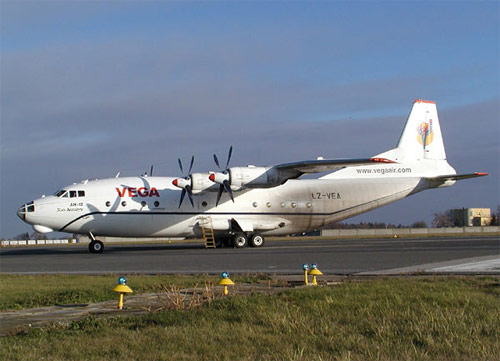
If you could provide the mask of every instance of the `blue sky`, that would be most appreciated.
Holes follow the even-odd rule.
[[[455,207],[494,207],[500,203],[499,196],[499,33],[499,2],[435,1],[247,2],[118,2],[4,1],[0,3],[1,48],[0,79],[0,236],[8,237],[31,229],[15,217],[17,206],[79,180],[113,176],[117,173],[136,175],[155,165],[156,175],[177,175],[177,157],[196,157],[196,171],[212,170],[211,153],[224,154],[231,143],[235,148],[232,165],[254,164],[267,165],[324,156],[334,158],[369,156],[394,147],[414,98],[437,100],[449,161],[459,172],[488,171],[489,177],[461,182],[449,189],[426,192],[354,219],[408,224],[421,219],[430,222],[433,213]]]

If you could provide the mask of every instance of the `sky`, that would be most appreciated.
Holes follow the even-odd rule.
[[[140,175],[154,165],[154,175],[179,176],[177,157],[187,163],[193,154],[196,158],[194,171],[215,170],[212,153],[224,160],[230,145],[234,147],[231,165],[269,165],[309,159],[367,157],[395,147],[414,99],[436,100],[448,159],[458,173],[489,172],[489,177],[461,181],[452,187],[427,191],[349,220],[408,224],[422,220],[431,223],[434,213],[461,207],[496,207],[499,202],[500,124],[500,4],[496,1],[321,1],[198,2],[142,1],[20,1],[0,0],[0,237],[7,238],[33,230],[15,216],[18,206],[78,181],[122,175]]]

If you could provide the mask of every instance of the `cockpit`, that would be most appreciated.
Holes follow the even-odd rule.
[[[55,196],[59,198],[68,198],[85,197],[85,191],[83,190],[64,190],[64,189],[56,192],[54,195]]]
[[[85,191],[83,190],[67,190],[63,189],[58,191],[54,194],[55,197],[62,198],[80,198],[85,197]],[[26,221],[27,213],[30,213],[35,212],[35,206],[34,201],[32,201],[22,206],[18,209],[17,214],[23,221]]]

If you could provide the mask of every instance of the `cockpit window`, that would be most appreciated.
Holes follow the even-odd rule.
[[[62,198],[66,198],[71,197],[69,198],[81,197],[85,197],[85,191],[83,190],[68,190],[70,191],[65,190],[61,190],[53,194],[57,197]]]
[[[55,193],[56,198],[57,197],[62,198],[62,197],[67,198],[68,196],[68,192],[65,190],[61,190]]]

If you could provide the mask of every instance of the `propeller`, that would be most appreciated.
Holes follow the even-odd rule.
[[[230,146],[228,154],[227,162],[226,163],[225,170],[226,172],[231,158],[232,154],[233,147],[231,146]],[[222,170],[221,168],[217,157],[215,153],[214,156],[214,160],[218,168]]]
[[[181,206],[187,192],[191,204],[194,208],[194,204],[192,194],[192,184],[190,175],[194,162],[194,156],[192,156],[190,166],[186,177],[181,178],[177,178],[172,181],[173,185],[182,189],[180,200],[178,208]],[[182,162],[179,157],[178,162],[181,172],[184,173]]]
[[[219,160],[214,153],[214,160],[217,166],[221,172],[215,173],[210,174],[209,179],[213,182],[220,184],[217,195],[216,206],[217,206],[221,198],[223,192],[226,191],[234,204],[234,199],[232,190],[230,184],[229,173],[228,168],[232,154],[233,147],[231,145],[229,149],[226,165],[223,171],[220,165]]]

